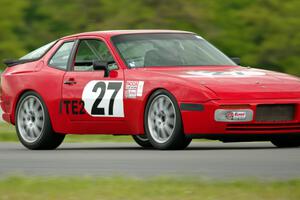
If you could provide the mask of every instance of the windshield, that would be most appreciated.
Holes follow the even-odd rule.
[[[18,59],[21,60],[25,60],[38,59],[46,53],[56,42],[57,41],[53,41],[53,42],[47,44],[35,50],[20,58]]]
[[[112,40],[115,46],[128,66],[132,68],[154,66],[160,67],[167,66],[206,66],[211,65],[215,66],[222,65],[236,65],[233,61],[212,45],[201,37],[193,34],[161,33],[154,33],[150,34],[131,34],[114,36]]]

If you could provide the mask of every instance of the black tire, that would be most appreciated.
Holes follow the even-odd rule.
[[[133,138],[135,142],[139,145],[144,148],[153,148],[153,147],[146,135],[132,135]]]
[[[145,132],[149,140],[153,147],[162,150],[181,150],[186,148],[190,143],[192,139],[185,136],[183,132],[183,128],[181,114],[176,100],[173,95],[168,92],[168,91],[161,89],[159,89],[152,94],[149,99],[146,106],[144,118],[145,130]],[[148,121],[149,110],[153,103],[155,103],[155,102],[157,98],[164,98],[168,100],[173,105],[171,105],[173,110],[173,108],[175,109],[174,113],[171,113],[176,116],[174,118],[173,116],[175,122],[174,126],[171,128],[172,130],[169,135],[166,141],[162,142],[158,142],[156,138],[151,134]],[[166,126],[164,121],[162,126]],[[158,136],[159,134],[159,130],[157,134]],[[149,119],[151,124],[151,120]],[[155,124],[155,120],[153,120],[154,122]]]
[[[286,137],[279,137],[271,140],[271,143],[277,147],[280,148],[287,148],[296,147],[300,147],[300,136],[290,136]]]
[[[21,143],[27,148],[33,150],[50,150],[55,149],[63,142],[65,135],[56,133],[53,131],[49,116],[48,110],[43,101],[40,95],[32,91],[28,91],[22,95],[17,105],[15,115],[15,123],[17,135]],[[33,135],[35,131],[31,133],[31,130],[27,127],[28,123],[25,126],[25,117],[29,115],[25,112],[26,108],[22,107],[24,110],[21,110],[19,106],[25,106],[25,100],[31,101],[29,100],[33,99],[37,102],[33,103],[32,107],[38,103],[38,112],[44,113],[41,118],[43,121],[39,123],[43,124],[42,128],[35,130],[40,130],[39,135],[34,139],[30,142],[26,137],[26,133]],[[23,117],[21,113],[22,111],[26,114]],[[28,106],[27,110],[31,110]],[[27,106],[30,104],[27,101]],[[23,122],[23,127],[22,125]],[[34,126],[37,127],[39,126]]]

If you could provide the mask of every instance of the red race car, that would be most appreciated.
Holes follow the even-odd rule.
[[[6,61],[7,69],[2,73],[1,82],[2,91],[1,98],[1,106],[4,112],[3,119],[15,126],[20,142],[29,149],[54,149],[61,144],[66,134],[98,134],[131,135],[138,144],[144,147],[162,149],[185,149],[194,137],[220,140],[224,142],[249,141],[270,141],[278,147],[300,147],[300,78],[281,73],[239,66],[236,59],[230,59],[200,36],[190,32],[161,30],[137,30],[135,31],[107,31],[83,33],[64,37],[39,48],[17,60]]]

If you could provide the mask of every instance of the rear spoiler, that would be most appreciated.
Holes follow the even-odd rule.
[[[5,63],[7,67],[11,67],[16,65],[25,63],[30,62],[36,61],[38,59],[25,59],[19,60],[19,59],[17,60],[5,60],[4,63]]]

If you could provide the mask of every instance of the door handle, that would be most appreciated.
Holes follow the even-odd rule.
[[[71,79],[64,81],[64,84],[69,85],[73,85],[77,83],[73,78],[69,78]]]

